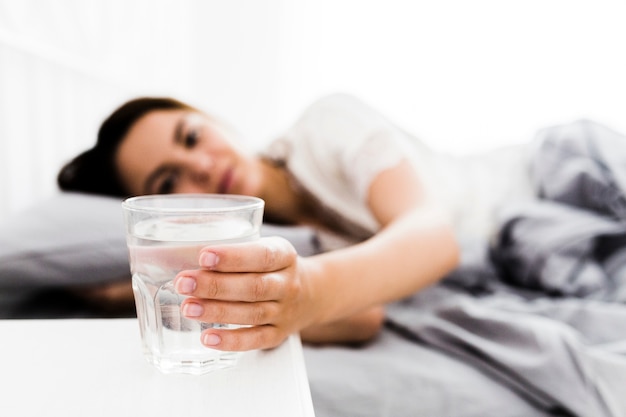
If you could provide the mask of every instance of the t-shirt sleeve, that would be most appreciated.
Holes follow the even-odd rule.
[[[292,146],[300,152],[306,152],[307,161],[313,161],[319,177],[325,177],[329,181],[341,179],[349,184],[352,191],[361,202],[366,200],[370,184],[379,173],[394,166],[412,152],[409,138],[405,133],[368,105],[352,96],[343,94],[337,94],[319,99],[307,109],[291,131],[293,141]]]

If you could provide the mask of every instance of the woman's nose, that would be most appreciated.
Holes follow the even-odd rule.
[[[198,183],[206,183],[209,181],[211,169],[213,165],[213,162],[210,156],[205,154],[198,155],[194,155],[190,157],[188,174],[189,174],[191,180]]]

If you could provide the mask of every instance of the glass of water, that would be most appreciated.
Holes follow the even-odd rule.
[[[255,197],[232,195],[200,194],[172,194],[131,197],[122,202],[125,222],[133,289],[144,355],[156,368],[165,373],[203,374],[213,370],[235,366],[240,353],[215,350],[201,344],[201,331],[210,328],[238,328],[236,324],[202,322],[185,318],[181,312],[181,303],[187,297],[178,294],[173,288],[173,280],[180,270],[200,268],[198,262],[200,249],[213,244],[233,243],[251,241],[259,238],[264,208],[264,201]]]

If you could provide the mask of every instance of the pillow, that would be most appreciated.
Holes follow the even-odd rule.
[[[129,267],[120,199],[77,193],[60,193],[0,223],[0,289],[30,289],[72,286],[87,284],[100,284],[129,279]],[[278,235],[284,237],[292,243],[300,255],[306,256],[318,253],[317,240],[314,232],[309,227],[263,224],[261,232],[262,236]]]

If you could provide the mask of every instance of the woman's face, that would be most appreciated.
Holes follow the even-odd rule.
[[[262,173],[259,162],[256,158],[237,147],[229,133],[217,123],[203,114],[187,110],[156,110],[145,115],[136,121],[120,144],[116,156],[116,163],[122,182],[132,195],[174,193],[222,193],[252,195],[259,195],[261,191]]]

